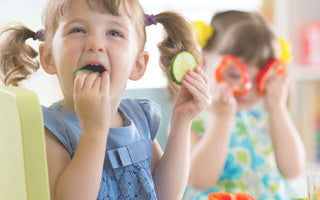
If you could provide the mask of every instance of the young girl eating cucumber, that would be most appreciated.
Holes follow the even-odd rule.
[[[287,104],[289,93],[288,79],[285,75],[286,66],[280,55],[280,45],[270,26],[264,18],[257,13],[237,11],[226,11],[215,14],[209,26],[203,26],[203,23],[197,22],[194,25],[196,31],[200,31],[197,38],[202,39],[205,35],[209,35],[208,41],[203,42],[204,68],[208,76],[212,97],[212,104],[192,123],[191,144],[191,160],[189,184],[183,199],[207,199],[207,194],[217,192],[240,193],[246,193],[252,196],[257,200],[288,200],[294,196],[295,192],[290,189],[287,180],[298,177],[304,168],[305,154],[303,144],[288,111]],[[282,51],[282,58],[288,58],[288,52]]]
[[[48,168],[51,199],[85,200],[92,199],[181,199],[188,179],[190,156],[190,126],[192,121],[208,104],[210,99],[206,74],[198,67],[188,71],[181,82],[179,95],[173,109],[169,136],[164,153],[155,138],[160,124],[160,106],[147,99],[139,99],[122,98],[128,79],[138,80],[144,75],[149,56],[144,47],[146,40],[146,25],[161,23],[168,34],[159,46],[161,55],[161,66],[167,71],[171,60],[175,54],[185,50],[191,51],[198,59],[199,53],[189,24],[178,14],[171,12],[161,13],[155,16],[146,15],[137,0],[126,1],[122,0],[48,0],[44,14],[44,30],[35,32],[23,26],[12,27],[3,32],[6,37],[1,45],[1,71],[6,85],[17,85],[34,70],[38,69],[37,54],[26,42],[29,38],[44,40],[39,47],[40,61],[42,68],[48,73],[57,75],[64,98],[49,107],[43,107],[43,115],[45,128]]]

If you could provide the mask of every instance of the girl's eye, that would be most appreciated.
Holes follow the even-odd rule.
[[[115,37],[122,37],[122,34],[120,32],[114,30],[107,32],[106,36],[107,35]]]
[[[237,74],[230,73],[230,75],[229,73],[230,78],[235,79],[240,79],[241,77],[241,75]]]
[[[68,33],[86,33],[86,31],[82,28],[81,28],[75,27],[77,28],[72,28],[70,32]]]

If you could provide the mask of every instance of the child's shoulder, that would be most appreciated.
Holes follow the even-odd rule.
[[[160,105],[153,101],[153,100],[146,98],[133,98],[125,97],[127,98],[123,98],[121,102],[120,107],[123,107],[133,109],[141,108],[143,111],[148,112],[154,112],[159,113],[161,109]]]
[[[76,145],[80,136],[81,130],[80,124],[78,118],[75,113],[72,112],[68,110],[63,107],[58,103],[55,103],[48,107],[44,106],[42,106],[43,121],[44,125],[51,133],[57,137],[57,138],[67,150],[71,157],[72,157],[74,152],[77,145]]]

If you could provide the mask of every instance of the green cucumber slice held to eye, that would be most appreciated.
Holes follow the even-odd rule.
[[[196,59],[193,54],[187,51],[182,51],[173,57],[169,66],[169,72],[171,80],[175,83],[179,85],[181,85],[181,83],[186,73],[190,70],[194,70],[197,65],[197,63]]]

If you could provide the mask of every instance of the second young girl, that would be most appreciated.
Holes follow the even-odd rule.
[[[289,188],[286,180],[298,177],[301,173],[304,166],[305,156],[303,144],[290,116],[287,106],[289,91],[287,77],[272,72],[267,76],[263,76],[272,62],[280,63],[279,48],[278,41],[270,26],[262,16],[256,13],[237,11],[226,11],[215,14],[211,23],[214,33],[203,48],[205,70],[209,78],[212,97],[212,103],[205,112],[193,124],[191,140],[191,167],[189,181],[189,186],[185,194],[185,199],[207,199],[207,194],[215,192],[246,193],[251,195],[257,200],[288,200],[294,193]],[[220,72],[216,72],[219,65]],[[279,68],[279,72],[285,69]]]
[[[23,26],[7,29],[8,36],[1,45],[1,70],[6,85],[16,85],[38,67],[37,53],[26,44],[26,40],[30,38],[43,40],[39,48],[41,66],[48,73],[57,75],[63,95],[63,99],[49,107],[43,107],[51,199],[85,200],[94,199],[104,200],[111,199],[181,199],[188,178],[190,157],[190,123],[207,105],[209,101],[208,84],[206,76],[198,66],[195,71],[189,71],[182,82],[178,98],[174,106],[171,123],[170,134],[164,153],[155,138],[160,124],[159,106],[148,99],[121,99],[128,80],[139,80],[144,74],[150,56],[144,50],[146,39],[145,26],[159,22],[163,25],[168,35],[160,45],[162,68],[167,68],[173,56],[183,50],[191,51],[195,56],[199,55],[192,32],[187,22],[180,16],[169,11],[155,16],[146,16],[138,0],[48,0],[44,15],[44,31],[34,32]],[[89,69],[94,73],[81,73],[75,79],[75,72],[80,69]]]

